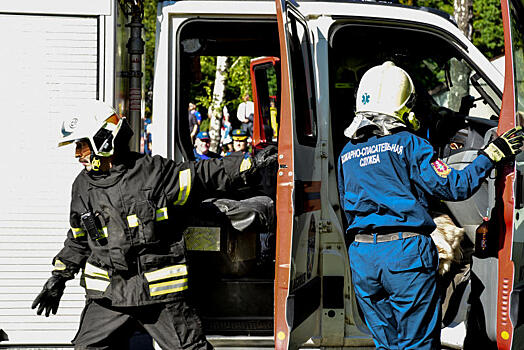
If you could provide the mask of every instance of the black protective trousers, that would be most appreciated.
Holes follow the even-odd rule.
[[[186,349],[190,350],[213,349],[212,345],[207,341],[203,333],[200,319],[194,309],[183,300],[136,307],[111,307],[108,301],[88,299],[85,307],[82,313],[78,332],[72,342],[76,349],[128,349],[129,339],[138,327],[143,327],[155,341],[160,348],[165,350]]]

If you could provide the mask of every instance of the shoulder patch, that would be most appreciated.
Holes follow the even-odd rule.
[[[445,163],[442,160],[438,159],[431,163],[431,165],[437,174],[438,175],[441,177],[446,178],[451,171],[451,168]]]

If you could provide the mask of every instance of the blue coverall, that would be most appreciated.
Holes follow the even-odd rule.
[[[387,242],[371,243],[353,242],[349,247],[350,266],[357,299],[364,313],[366,322],[372,334],[377,349],[438,349],[440,342],[440,299],[437,287],[438,253],[430,235],[436,226],[428,212],[427,194],[445,200],[465,200],[475,192],[494,165],[488,157],[480,155],[469,165],[461,170],[452,169],[442,161],[434,157],[434,150],[427,141],[407,131],[402,131],[394,134],[380,137],[374,136],[363,142],[349,142],[342,151],[338,163],[338,184],[341,201],[348,223],[347,234],[378,234],[406,232],[415,232],[421,235]]]

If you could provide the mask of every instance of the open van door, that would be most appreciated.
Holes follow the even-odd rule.
[[[500,232],[499,267],[497,309],[497,344],[499,349],[524,349],[524,225],[522,225],[524,217],[524,198],[523,194],[524,174],[524,157],[521,153],[516,159],[515,168],[511,165],[505,167],[497,183],[497,192],[504,203],[499,207],[501,221]],[[505,82],[498,133],[500,134],[514,126],[523,124],[524,120],[524,20],[524,0],[501,0],[504,32],[505,52]]]
[[[320,172],[318,159],[316,110],[311,47],[311,37],[304,18],[293,3],[283,0],[276,0],[276,5],[280,44],[281,74],[281,98],[280,123],[278,135],[279,165],[277,184],[277,235],[275,293],[275,349],[294,349],[304,342],[318,335],[320,326],[321,282],[319,275],[318,230],[320,223]],[[343,305],[342,288],[340,301]]]
[[[280,105],[280,98],[279,94],[280,90],[280,58],[272,56],[270,57],[263,57],[252,59],[250,63],[250,73],[252,84],[252,91],[253,101],[255,106],[253,128],[252,143],[255,148],[262,148],[266,145],[277,141],[278,136],[279,114],[278,108]]]

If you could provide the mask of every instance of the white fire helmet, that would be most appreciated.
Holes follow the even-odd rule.
[[[100,101],[95,100],[91,100],[77,105],[72,115],[63,121],[61,127],[61,135],[58,143],[58,147],[64,146],[80,140],[85,140],[89,141],[92,152],[97,156],[104,157],[112,156],[114,151],[114,141],[124,121],[112,107]]]
[[[420,124],[411,110],[413,108],[415,97],[415,91],[413,82],[408,73],[390,61],[386,61],[381,65],[375,66],[366,71],[361,80],[357,91],[356,104],[356,112],[374,112],[388,115],[398,119],[408,126],[415,130],[420,129]]]

